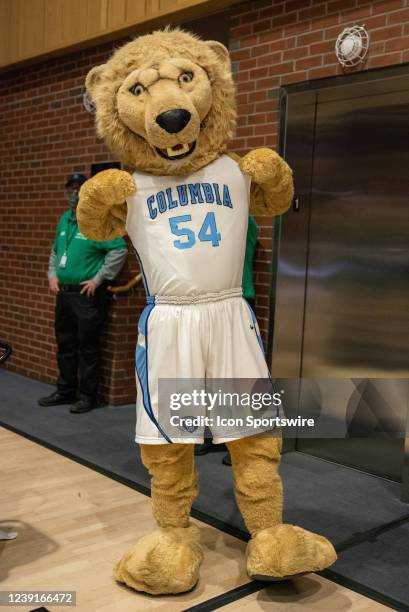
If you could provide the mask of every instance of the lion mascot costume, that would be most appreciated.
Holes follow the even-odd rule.
[[[203,554],[197,527],[190,522],[190,509],[198,491],[194,454],[195,437],[173,442],[158,424],[158,380],[162,378],[267,378],[269,374],[260,342],[254,314],[240,294],[249,210],[256,215],[280,215],[289,208],[293,195],[292,172],[281,157],[267,148],[254,149],[241,158],[226,151],[227,142],[233,137],[236,120],[235,93],[228,51],[220,42],[203,40],[186,31],[167,29],[137,38],[116,51],[106,64],[92,68],[86,79],[86,88],[95,105],[98,133],[122,163],[123,170],[111,169],[99,173],[82,185],[78,213],[79,228],[90,239],[104,241],[128,234],[135,248],[144,280],[148,303],[140,318],[136,354],[137,396],[136,440],[140,445],[142,461],[150,473],[152,506],[158,529],[140,539],[114,568],[115,579],[139,591],[155,594],[187,592],[197,584]],[[282,522],[283,498],[279,468],[281,440],[277,435],[256,435],[224,440],[214,431],[214,442],[226,442],[231,455],[236,501],[251,537],[246,556],[249,577],[274,581],[326,568],[336,560],[335,550],[326,538]]]

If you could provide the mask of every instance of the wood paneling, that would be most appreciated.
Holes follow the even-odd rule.
[[[139,1],[131,0],[126,0],[126,23],[137,23],[144,20],[148,17],[148,4],[146,0],[137,0]]]
[[[123,26],[126,22],[126,0],[108,0],[107,17],[107,28],[111,29]]]
[[[76,40],[80,40],[86,38],[87,32],[88,3],[83,0],[63,0],[62,7],[62,22],[61,41],[64,43],[69,44]],[[100,17],[98,13],[98,20]],[[47,0],[48,3],[51,0]]]
[[[0,20],[1,26],[3,30],[2,36],[0,36],[0,56],[3,60],[3,62],[7,62],[9,58],[9,52],[8,41],[5,35],[8,24],[8,9],[6,0],[0,0]]]
[[[1,52],[0,65],[6,65],[11,63],[21,57],[20,46],[20,37],[19,26],[21,21],[20,16],[20,4],[18,0],[14,1],[10,0],[1,0],[2,8],[1,7],[2,18],[0,28]]]
[[[159,11],[161,12],[170,13],[174,11],[179,10],[186,7],[201,3],[201,0],[192,1],[190,0],[159,0]]]
[[[58,47],[61,43],[61,34],[63,26],[63,0],[55,0],[52,2],[47,2],[45,14],[45,48],[50,49]]]
[[[87,36],[98,34],[98,33],[107,29],[107,20],[108,0],[86,0],[87,10],[86,24],[86,28]]]
[[[60,52],[69,47],[74,48],[94,44],[99,41],[133,32],[137,26],[154,22],[155,27],[166,23],[166,17],[174,14],[177,21],[199,17],[216,10],[221,10],[240,1],[238,0],[0,0],[0,68],[2,68]]]
[[[19,0],[20,8],[20,17],[24,16],[19,23],[19,48],[20,52],[23,57],[37,55],[44,48],[45,42],[45,0]]]

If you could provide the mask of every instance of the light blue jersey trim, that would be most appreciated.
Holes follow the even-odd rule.
[[[168,443],[172,443],[172,441],[161,428],[154,414],[151,403],[151,399],[149,389],[149,379],[148,375],[149,371],[148,366],[148,323],[149,317],[155,305],[152,301],[146,306],[141,315],[138,326],[139,332],[145,337],[145,348],[138,343],[137,343],[135,355],[136,367],[136,373],[142,390],[143,400],[143,404],[146,412],[151,420]]]

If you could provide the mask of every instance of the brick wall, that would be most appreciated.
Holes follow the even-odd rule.
[[[113,43],[101,47],[49,61],[4,75],[1,82],[0,125],[1,134],[0,277],[0,338],[13,346],[13,355],[6,367],[31,377],[51,382],[56,378],[55,350],[53,328],[54,297],[49,292],[46,276],[47,262],[57,220],[67,206],[64,200],[64,184],[67,176],[75,171],[89,175],[91,163],[112,160],[105,145],[96,139],[93,117],[83,110],[82,99],[84,76],[93,65],[103,62],[112,51]],[[102,390],[105,400],[115,403],[125,403],[134,397],[134,381],[133,366],[137,316],[144,304],[144,290],[140,287],[114,301],[104,340]],[[138,269],[132,252],[118,280],[126,282]]]
[[[104,61],[115,46],[110,43],[100,47],[72,54],[9,73],[1,78],[0,89],[1,166],[0,245],[0,338],[12,344],[15,352],[7,367],[31,377],[51,382],[56,376],[53,331],[53,297],[49,294],[45,272],[56,221],[65,208],[63,193],[66,176],[74,171],[89,174],[91,162],[110,161],[110,156],[103,144],[96,139],[93,118],[83,110],[81,100],[84,77],[89,68]],[[231,11],[230,46],[237,87],[239,118],[237,137],[230,147],[242,153],[255,146],[277,146],[278,120],[277,105],[279,86],[335,75],[342,73],[333,51],[336,37],[344,26],[365,23],[371,37],[370,54],[362,70],[409,61],[409,0],[385,0],[377,2],[359,2],[355,0],[332,0],[328,2],[256,0],[238,5]],[[104,344],[103,390],[105,400],[118,404],[134,400],[133,358],[137,318],[144,304],[143,291],[139,286],[133,293],[118,297],[113,306]],[[255,266],[257,315],[265,338],[268,326],[272,224],[271,219],[258,219],[260,233]],[[137,270],[132,252],[119,280],[127,281]]]

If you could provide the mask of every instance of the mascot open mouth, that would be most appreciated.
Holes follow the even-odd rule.
[[[158,154],[163,158],[169,160],[178,160],[188,156],[194,151],[196,145],[196,141],[186,144],[181,143],[177,144],[172,147],[163,148],[155,147]]]

